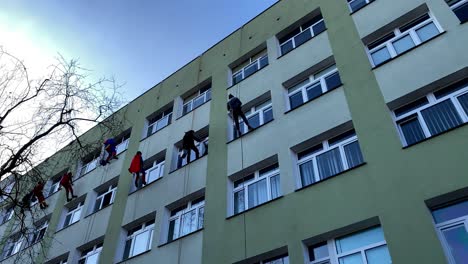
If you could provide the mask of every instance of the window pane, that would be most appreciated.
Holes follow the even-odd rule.
[[[258,63],[256,62],[248,66],[244,69],[244,78],[246,78],[251,75],[257,71],[258,71]]]
[[[180,236],[190,233],[196,230],[196,210],[193,210],[189,212],[182,215],[182,223],[181,232]]]
[[[256,206],[267,201],[268,200],[266,179],[264,179],[260,181],[255,183],[248,186],[248,208],[251,208]]]
[[[289,96],[290,106],[291,104],[291,109],[293,109],[303,104],[304,100],[303,102],[302,91],[301,93],[300,91],[293,95],[291,95]]]
[[[439,34],[439,31],[433,22],[432,22],[417,30],[416,31],[417,34],[422,42],[424,42],[435,36]]]
[[[468,93],[467,93],[465,94],[464,94],[458,97],[458,99],[466,114],[468,115]]]
[[[99,253],[95,253],[94,255],[90,256],[87,258],[85,263],[88,264],[98,264],[99,257]]]
[[[434,219],[436,223],[440,223],[457,218],[468,215],[468,200],[463,202],[454,205],[439,209],[433,211],[432,214]]]
[[[361,8],[366,5],[366,1],[364,0],[355,0],[349,3],[352,11],[354,12],[355,11]]]
[[[243,79],[242,74],[242,72],[240,72],[234,75],[233,76],[233,85],[238,83],[239,82]]]
[[[298,35],[294,37],[295,45],[295,47],[297,47],[302,44],[309,40],[312,37],[310,29],[307,29]]]
[[[372,53],[371,54],[373,61],[375,66],[377,66],[390,59],[391,59],[391,56],[386,46]]]
[[[94,212],[98,211],[101,207],[101,205],[102,197],[101,197],[97,199],[96,202],[94,209]]]
[[[364,162],[363,158],[358,141],[349,144],[345,146],[344,145],[344,150],[349,168],[352,168],[361,164]]]
[[[264,109],[263,115],[264,113],[263,120],[264,118],[264,123],[266,123],[272,120],[273,120],[273,112],[271,107],[269,108],[265,110]]]
[[[465,263],[468,258],[468,234],[464,224],[460,225],[449,229],[443,230],[443,234],[449,246],[451,256],[452,256],[455,261],[455,263],[460,264]]]
[[[259,113],[256,114],[248,118],[249,124],[254,128],[258,127],[260,124],[260,122]]]
[[[309,248],[309,257],[310,261],[318,260],[324,258],[328,257],[329,255],[327,244],[325,241],[324,243],[317,245],[315,245]]]
[[[245,201],[244,190],[242,190],[235,193],[234,194],[234,214],[239,213],[245,210]]]
[[[280,196],[280,175],[276,175],[270,178],[271,191],[271,195],[272,199],[274,199]]]
[[[415,46],[415,45],[410,35],[409,34],[404,37],[397,40],[392,43],[397,53],[398,54],[402,53],[410,49]]]
[[[195,108],[203,104],[204,102],[204,96],[201,96],[197,97],[195,100],[194,98],[193,104],[193,108]]]
[[[292,39],[286,42],[282,45],[281,46],[281,54],[283,55],[287,53],[293,49],[294,48],[293,46]]]
[[[462,23],[468,21],[468,2],[464,4],[457,8],[456,8],[453,10],[454,12]]]
[[[180,218],[177,218],[177,219],[170,221],[169,228],[168,237],[168,241],[171,241],[177,238],[178,238],[179,234],[180,220]]]
[[[265,56],[261,58],[260,59],[259,64],[260,62],[260,68],[262,68],[268,65],[269,64],[268,57],[269,56]]]
[[[426,109],[421,112],[431,134],[434,135],[441,133],[449,129],[457,126],[462,123],[461,119],[454,106],[450,99],[444,101]]]
[[[377,227],[370,229],[357,233],[353,234],[340,238],[336,240],[336,245],[337,253],[339,254],[366,246],[375,243],[385,241],[381,227]]]
[[[126,241],[124,249],[124,253],[123,258],[124,260],[130,257],[130,251],[132,240],[130,239]]]
[[[67,214],[64,222],[64,227],[66,227],[71,224],[70,220],[72,216],[72,214],[68,214],[68,216]]]
[[[390,255],[388,249],[387,245],[384,245],[379,247],[367,250],[366,253],[367,263],[370,264],[390,264],[392,263]]]
[[[361,253],[355,253],[355,254],[340,258],[339,259],[339,263],[342,264],[363,264]]]
[[[185,114],[191,111],[192,109],[192,104],[191,102],[186,104],[183,106],[183,114]]]
[[[322,19],[322,21],[312,27],[314,34],[315,35],[317,35],[326,30],[325,22]]]
[[[299,166],[302,185],[302,186],[306,186],[311,184],[315,182],[315,177],[314,172],[313,161],[311,160],[307,162],[302,164]]]
[[[318,82],[314,84],[306,88],[306,89],[308,100],[309,101],[318,97],[322,94],[322,89],[321,84],[322,83]]]
[[[112,193],[111,191],[110,193],[108,193],[104,196],[103,200],[103,204],[102,207],[104,207],[110,204],[111,203]]]
[[[135,240],[133,249],[132,256],[134,256],[146,251],[149,248],[147,248],[150,232],[149,230],[147,231],[136,236],[135,236],[134,240]]]
[[[325,78],[326,86],[327,86],[327,90],[332,90],[340,86],[342,83],[338,72],[336,72],[331,75]]]
[[[199,208],[198,221],[198,228],[196,229],[200,229],[203,228],[204,222],[204,207],[200,207],[202,208]]]
[[[421,141],[426,138],[419,122],[417,118],[415,118],[403,123],[399,124],[404,137],[406,141],[407,145],[411,145],[420,141]]]
[[[338,148],[329,151],[325,153],[318,156],[317,157],[317,162],[320,178],[323,179],[334,175],[339,173],[344,170],[343,169],[343,164],[341,158],[340,152]]]
[[[80,210],[74,212],[73,217],[71,221],[71,223],[74,223],[80,220],[81,214],[81,209],[78,209]]]

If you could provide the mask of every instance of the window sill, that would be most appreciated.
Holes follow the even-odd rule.
[[[162,176],[157,179],[137,189],[133,191],[132,191],[128,194],[129,196],[147,187],[148,186],[149,186],[155,183],[164,177]],[[132,176],[133,178],[133,175]]]
[[[287,114],[307,104],[310,102],[311,102],[318,99],[319,98],[329,93],[331,93],[331,92],[344,86],[343,82],[342,84],[331,90],[327,90],[324,94],[323,92],[320,96],[314,98],[314,99],[307,101],[296,107],[292,109],[290,109],[284,112],[284,114]]]
[[[192,109],[191,111],[184,114],[176,118],[176,121],[180,119],[194,111],[199,108],[211,101],[211,98],[202,104]]]
[[[151,137],[161,131],[168,127],[171,123],[158,130],[150,135],[144,137],[139,141],[141,142]]]
[[[368,163],[364,162],[354,167],[343,171],[339,173],[329,177],[320,181],[315,182],[311,184],[304,186],[301,187],[295,190],[295,192],[297,192],[310,187],[324,182],[334,178],[350,171],[358,168],[363,166],[367,164]]]
[[[162,247],[171,243],[179,240],[191,235],[199,232],[205,229],[204,228],[204,227],[201,228],[195,231],[182,236],[175,239],[169,242],[166,242],[157,246],[158,248]]]
[[[70,227],[71,226],[72,226],[80,222],[79,220],[65,227],[63,227],[60,229],[54,232],[54,234],[56,234],[62,231],[63,230],[64,230]]]
[[[402,149],[406,149],[419,144],[427,141],[434,138],[444,134],[452,131],[461,127],[468,125],[468,121],[467,123],[464,123],[452,128],[433,136],[429,137],[417,142],[413,143],[413,144],[402,147]]]
[[[201,156],[197,159],[194,160],[189,163],[182,166],[178,168],[172,170],[168,173],[170,174],[189,165],[197,161],[202,159],[203,158],[208,155],[208,152],[207,152]]]
[[[228,220],[237,216],[240,215],[244,214],[250,211],[258,208],[268,204],[279,199],[283,197],[283,195],[281,195],[277,197],[268,201],[258,205],[254,207],[248,208],[248,209],[238,213],[234,214],[230,216],[226,217],[226,220]]]
[[[111,204],[107,205],[96,211],[91,213],[84,217],[85,218],[87,218],[107,208],[112,206],[113,204],[112,202]]]
[[[239,83],[233,84],[231,85],[226,88],[227,90],[237,85],[245,80],[250,78],[250,77],[255,75],[255,74],[268,67],[269,65],[269,63],[262,68],[258,70],[252,74],[238,82]]]
[[[142,255],[149,253],[152,250],[150,249],[148,250],[147,250],[143,252],[128,258],[124,260],[122,260],[116,263],[116,264],[123,263],[130,260],[134,259]]]
[[[373,67],[372,70],[374,70],[390,62],[395,60],[395,59],[400,57],[411,51],[424,45],[428,43],[432,40],[439,37],[440,36],[444,35],[447,32],[445,31],[444,31],[439,34],[430,38],[424,42],[405,51],[401,53],[396,56],[389,59],[378,65]]]
[[[279,59],[283,57],[293,51],[300,47],[306,43],[310,41],[318,36],[319,36],[323,33],[327,31],[327,28],[325,28],[325,30],[321,32],[317,35],[313,36],[312,38],[297,46],[291,50],[285,53],[280,55],[280,56],[276,58]]]
[[[256,131],[260,128],[272,122],[273,121],[275,120],[273,119],[257,127],[252,130],[250,130],[246,133],[242,134],[242,135],[227,142],[226,144],[228,144],[241,138]]]
[[[370,3],[368,3],[365,5],[351,12],[350,15],[352,15],[366,7],[371,4],[375,2],[375,0],[371,1]],[[349,7],[349,4],[348,5]]]

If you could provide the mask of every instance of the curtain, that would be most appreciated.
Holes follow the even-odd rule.
[[[302,186],[306,186],[311,184],[315,182],[315,177],[314,173],[313,160],[311,160],[307,162],[300,165],[299,167],[300,171],[301,179]]]
[[[425,121],[431,134],[432,135],[436,135],[459,125],[462,123],[461,119],[454,106],[450,99],[441,102],[433,106],[421,111]]]
[[[417,118],[414,119],[404,123],[399,124],[401,128],[403,134],[406,141],[407,145],[411,145],[422,140],[426,138],[419,122]]]
[[[352,168],[357,166],[363,163],[364,162],[363,158],[358,141],[349,144],[345,146],[344,145],[344,150],[348,164],[349,168]]]
[[[260,181],[255,183],[248,186],[248,198],[249,196],[248,203],[248,208],[251,208],[256,206],[267,201],[268,199],[267,188],[267,184],[266,179],[264,179]]]
[[[236,214],[241,212],[245,210],[245,197],[244,190],[240,190],[240,191],[234,193],[234,213]]]
[[[317,161],[319,173],[321,179],[324,179],[337,174],[343,171],[343,166],[339,149],[335,147],[335,149],[329,151],[325,153],[318,156],[317,157]]]
[[[271,192],[271,198],[274,199],[280,196],[280,175],[275,175],[270,178]]]

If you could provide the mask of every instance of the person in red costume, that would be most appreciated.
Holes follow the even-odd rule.
[[[48,207],[47,203],[45,202],[45,198],[43,194],[44,184],[42,181],[39,181],[36,186],[35,186],[33,190],[33,194],[37,197],[41,209],[44,209]]]
[[[138,189],[139,187],[139,183],[140,175],[141,173],[141,181],[143,185],[146,185],[145,172],[143,168],[143,162],[142,153],[139,151],[138,150],[136,154],[133,158],[129,169],[128,169],[130,173],[135,174],[135,185]]]
[[[72,186],[73,184],[72,181],[72,174],[73,173],[69,172],[63,175],[60,181],[60,185],[64,187],[66,192],[67,201],[70,202],[72,199],[78,197],[75,195],[74,194]],[[71,198],[67,198],[69,197],[69,193],[71,193]]]

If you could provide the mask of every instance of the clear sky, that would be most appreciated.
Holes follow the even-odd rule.
[[[103,0],[0,0],[0,46],[20,58],[24,59],[28,67],[37,72],[51,64],[52,60],[59,53],[68,58],[79,58],[82,66],[92,70],[96,76],[115,76],[118,81],[126,83],[124,93],[127,100],[133,99],[162,80],[276,2],[276,0]]]

